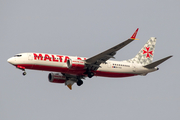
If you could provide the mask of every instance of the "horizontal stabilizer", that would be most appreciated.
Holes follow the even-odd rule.
[[[143,66],[146,68],[153,68],[157,66],[162,63],[168,59],[172,57],[173,56],[168,56],[168,57],[161,59],[150,64]]]

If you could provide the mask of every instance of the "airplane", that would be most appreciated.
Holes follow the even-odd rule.
[[[23,75],[26,75],[26,69],[37,70],[47,71],[51,71],[48,76],[48,80],[53,83],[60,83],[64,84],[71,90],[72,90],[72,86],[75,82],[80,87],[83,83],[82,79],[88,78],[92,78],[93,76],[110,77],[116,78],[121,77],[127,77],[140,75],[144,76],[151,72],[153,72],[159,70],[157,66],[168,59],[172,57],[173,56],[169,56],[154,62],[152,62],[153,60],[154,53],[156,41],[156,37],[151,37],[135,57],[131,59],[127,60],[119,61],[109,60],[109,59],[114,58],[116,57],[114,57],[118,50],[122,49],[124,47],[136,39],[137,41],[136,36],[139,29],[140,28],[137,28],[133,35],[128,39],[121,43],[109,49],[94,56],[89,58],[72,56],[64,55],[59,55],[43,53],[23,53],[17,54],[13,57],[9,58],[7,61],[11,64],[15,66],[17,68],[23,71]]]

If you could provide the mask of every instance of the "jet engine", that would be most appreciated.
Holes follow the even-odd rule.
[[[49,73],[48,78],[49,82],[56,83],[65,83],[66,79],[66,77],[59,73]]]
[[[67,62],[67,67],[70,69],[84,69],[85,68],[85,64],[84,61],[80,60],[74,60],[68,59]]]

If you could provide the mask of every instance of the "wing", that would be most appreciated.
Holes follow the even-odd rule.
[[[81,79],[85,79],[85,76],[80,76],[68,74],[62,73],[62,75],[66,77],[67,81],[66,79],[65,84],[71,91],[72,89],[72,85],[75,83],[77,83],[78,86],[81,86],[83,83]]]
[[[139,28],[137,28],[133,35],[127,40],[107,50],[94,56],[90,58],[85,61],[87,65],[87,68],[91,70],[97,70],[99,68],[101,63],[106,63],[107,60],[111,58],[114,58],[114,56],[118,50],[119,50],[131,42],[136,39],[137,31],[138,33]]]

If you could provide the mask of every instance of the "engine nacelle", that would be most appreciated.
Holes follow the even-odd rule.
[[[67,67],[70,69],[84,69],[85,68],[85,64],[84,61],[80,60],[74,60],[68,59],[67,62]]]
[[[48,78],[49,82],[56,83],[65,83],[66,79],[67,78],[59,73],[49,73]]]

